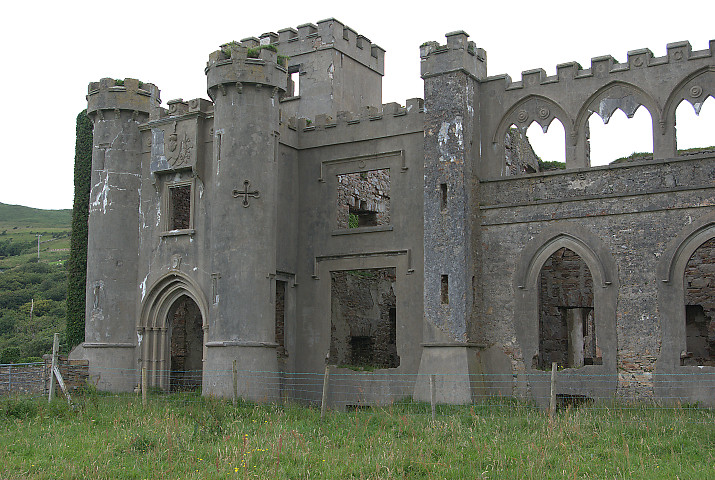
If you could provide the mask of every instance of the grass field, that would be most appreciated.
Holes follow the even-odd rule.
[[[164,479],[168,478],[207,479],[408,479],[710,479],[715,478],[715,412],[694,408],[583,408],[558,413],[552,421],[543,412],[524,406],[483,406],[443,407],[434,423],[425,404],[398,404],[388,408],[354,412],[330,412],[323,422],[318,409],[294,406],[240,404],[235,408],[228,402],[191,394],[151,395],[146,408],[135,395],[109,396],[91,394],[75,398],[75,410],[59,400],[50,405],[37,400],[5,400],[0,403],[0,479]]]
[[[48,210],[38,209],[17,205],[12,205],[0,203],[0,230],[7,229],[9,230],[15,227],[28,229],[33,227],[50,228],[67,228],[71,225],[72,209],[56,210]]]

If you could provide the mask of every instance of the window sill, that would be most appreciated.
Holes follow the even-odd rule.
[[[335,230],[330,233],[334,236],[339,235],[347,235],[364,233],[368,233],[390,231],[394,230],[392,225],[381,225],[379,226],[374,226],[353,228],[341,229]]]
[[[181,230],[176,230],[166,231],[161,233],[160,236],[164,237],[177,236],[187,235],[192,236],[196,233],[194,229],[179,229]]]

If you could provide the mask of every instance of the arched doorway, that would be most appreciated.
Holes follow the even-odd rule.
[[[577,368],[587,365],[598,365],[602,363],[602,354],[597,342],[594,309],[594,300],[593,279],[589,268],[580,256],[570,249],[563,247],[554,252],[542,266],[539,277],[539,352],[534,358],[533,368],[545,370],[551,368],[551,363],[556,362],[564,368]]]
[[[201,388],[203,361],[203,323],[199,306],[187,295],[183,295],[173,302],[168,312],[167,323],[169,330],[169,356],[170,362],[169,391],[183,391]]]
[[[166,391],[176,391],[200,388],[202,383],[203,363],[206,357],[206,343],[208,332],[207,315],[208,307],[199,287],[193,280],[178,272],[172,272],[159,279],[149,290],[142,303],[142,310],[137,327],[137,332],[139,347],[139,364],[146,373],[149,386],[159,388]]]
[[[685,309],[685,340],[686,348],[680,353],[681,366],[715,366],[715,238],[711,238],[699,246],[690,257],[686,265],[684,277]]]

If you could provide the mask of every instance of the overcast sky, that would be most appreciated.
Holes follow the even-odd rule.
[[[463,29],[477,45],[487,51],[489,75],[505,73],[520,81],[521,71],[543,67],[552,76],[558,63],[576,61],[588,69],[592,57],[610,54],[622,63],[628,50],[650,48],[656,57],[665,55],[667,43],[688,39],[695,50],[706,49],[715,31],[709,23],[715,13],[712,0],[692,0],[680,5],[655,1],[571,1],[419,2],[328,2],[150,1],[94,1],[29,1],[5,2],[1,10],[4,23],[0,36],[3,70],[0,86],[6,108],[0,117],[3,145],[0,202],[43,208],[71,208],[73,195],[73,166],[76,114],[86,107],[87,84],[103,77],[136,78],[159,86],[164,107],[169,99],[207,97],[204,69],[209,54],[225,42],[334,17],[386,50],[383,102],[401,102],[413,97],[423,97],[423,84],[419,76],[419,44],[432,39],[444,44],[444,33]],[[622,122],[618,111],[602,134],[592,125],[592,147],[594,164],[635,151],[652,150],[648,113],[641,107],[633,120]],[[679,146],[689,146],[688,142],[715,144],[715,100],[709,99],[693,127],[686,127],[695,140],[678,137]],[[562,149],[533,139],[537,153],[545,159],[563,159]],[[616,135],[627,127],[643,134]],[[631,138],[646,135],[645,147]],[[679,133],[687,122],[678,117]],[[694,118],[693,109],[689,105],[686,114]]]

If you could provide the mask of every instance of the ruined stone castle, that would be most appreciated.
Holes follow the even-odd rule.
[[[101,388],[127,392],[136,386],[143,367],[152,386],[170,390],[201,386],[205,395],[232,395],[232,362],[238,363],[240,396],[256,400],[305,397],[291,374],[323,372],[326,363],[345,376],[356,397],[343,402],[384,403],[402,398],[429,399],[428,374],[437,374],[437,401],[463,404],[482,394],[510,395],[540,401],[548,395],[551,362],[558,362],[561,393],[593,397],[629,397],[715,402],[715,152],[678,155],[674,111],[683,100],[698,108],[715,92],[715,42],[697,52],[686,42],[668,44],[666,56],[656,57],[647,49],[630,51],[622,64],[610,56],[594,57],[588,69],[576,63],[559,64],[553,77],[538,69],[524,72],[520,80],[486,74],[486,54],[460,30],[446,35],[446,44],[428,42],[419,47],[425,98],[382,104],[383,49],[334,18],[226,44],[210,55],[205,71],[209,99],[172,100],[162,109],[157,86],[130,78],[89,83],[87,111],[94,125],[87,283],[86,340],[72,355],[89,359],[92,378]],[[653,159],[590,168],[588,120],[593,113],[607,119],[618,108],[631,117],[639,106],[649,110],[653,123]],[[534,121],[545,128],[556,120],[564,126],[566,169],[542,172],[523,135]]]

